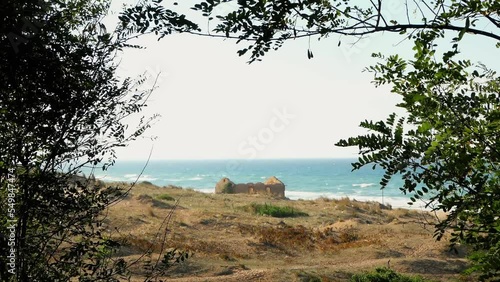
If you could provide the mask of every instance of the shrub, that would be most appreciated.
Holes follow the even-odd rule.
[[[359,240],[360,238],[358,231],[359,230],[351,226],[349,226],[338,230],[338,234],[340,242],[347,243],[355,242]]]
[[[375,271],[361,274],[356,274],[351,277],[351,282],[430,282],[430,280],[425,279],[419,276],[409,276],[400,274],[388,268],[376,268]]]
[[[174,198],[168,194],[161,194],[155,197],[160,200],[172,201],[175,201],[175,198]]]
[[[281,206],[276,206],[268,204],[263,204],[265,205],[253,203],[250,206],[251,211],[259,215],[267,215],[269,216],[282,218],[287,217],[291,217],[308,216],[308,214],[289,206],[279,207]]]
[[[300,248],[310,249],[315,247],[315,241],[314,234],[312,230],[301,225],[299,225],[294,227],[293,226],[275,227],[266,227],[259,229],[256,233],[259,238],[259,242],[260,242],[266,245],[276,247],[285,250],[296,250]]]
[[[500,271],[497,270],[500,263],[500,259],[488,252],[483,250],[474,250],[468,257],[471,262],[471,266],[463,272],[464,274],[469,276],[469,278],[479,275],[478,280],[483,281],[483,280],[490,281],[498,281],[496,280],[487,280],[490,278],[500,276]],[[500,241],[495,244],[500,246]]]
[[[231,182],[229,182],[225,184],[222,190],[222,193],[226,193],[229,194],[234,193],[234,184]]]
[[[301,272],[297,274],[298,281],[303,282],[321,282],[322,280],[320,277],[313,273],[312,273],[301,271]]]
[[[372,244],[377,241],[370,239],[361,240],[363,237],[358,234],[358,230],[352,227],[348,227],[338,230],[332,228],[328,228],[321,230],[310,228],[300,225],[292,226],[281,223],[277,226],[268,226],[250,229],[240,225],[241,232],[250,232],[256,235],[260,243],[268,246],[272,246],[287,251],[291,250],[306,249],[310,250],[314,248],[323,251],[328,251],[349,248],[358,247],[363,245]]]

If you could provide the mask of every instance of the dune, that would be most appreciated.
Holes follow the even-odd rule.
[[[393,209],[375,202],[361,202],[348,199],[287,200],[259,194],[208,194],[178,187],[159,187],[148,184],[140,184],[133,188],[130,196],[110,208],[105,225],[111,236],[124,242],[124,246],[116,255],[131,261],[141,256],[152,245],[153,257],[161,251],[161,241],[157,231],[166,230],[162,223],[167,218],[166,246],[187,252],[193,256],[183,263],[169,268],[165,274],[169,281],[348,281],[353,274],[386,266],[405,274],[418,275],[440,281],[454,281],[467,266],[464,251],[449,252],[446,240],[439,242],[434,240],[432,223],[437,220],[434,215],[426,211],[399,209]],[[276,217],[256,214],[256,206],[284,208],[293,211],[301,211],[289,217]],[[132,281],[143,281],[145,273],[141,265],[132,268]]]

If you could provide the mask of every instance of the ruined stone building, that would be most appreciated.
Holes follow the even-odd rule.
[[[219,194],[222,193],[244,193],[253,194],[258,193],[269,194],[278,197],[285,198],[285,185],[279,179],[273,176],[269,178],[263,183],[262,182],[252,183],[242,183],[236,184],[229,179],[225,177],[220,180],[216,185],[215,189],[215,193]]]

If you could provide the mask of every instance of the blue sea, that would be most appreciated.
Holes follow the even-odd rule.
[[[399,188],[401,184],[401,179],[393,179],[385,189],[381,191],[379,182],[383,173],[381,169],[372,170],[371,166],[353,172],[351,164],[355,159],[279,159],[274,160],[174,160],[133,161],[117,161],[115,165],[106,171],[94,171],[96,178],[106,181],[124,181],[128,182],[141,181],[148,181],[159,186],[174,185],[193,189],[207,193],[213,193],[216,183],[223,177],[227,177],[236,183],[261,182],[274,175],[286,185],[285,196],[290,199],[315,199],[320,197],[337,198],[346,197],[362,201],[376,201],[398,207],[412,208],[407,204],[409,197],[402,194]],[[421,206],[412,206],[416,208]]]

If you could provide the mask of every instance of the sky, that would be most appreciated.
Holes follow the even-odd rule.
[[[372,83],[373,73],[363,72],[364,68],[377,62],[370,56],[374,52],[411,54],[411,42],[401,42],[401,37],[386,35],[376,35],[352,45],[354,39],[342,38],[342,45],[338,46],[339,39],[336,35],[322,41],[304,39],[287,42],[279,51],[268,53],[261,62],[247,63],[249,57],[239,57],[235,52],[241,48],[234,41],[183,34],[168,35],[158,42],[156,36],[144,36],[134,42],[147,49],[129,49],[120,54],[119,76],[132,78],[144,73],[149,79],[145,85],[153,86],[154,78],[158,75],[157,87],[149,99],[148,106],[141,114],[148,116],[155,114],[161,115],[143,137],[128,146],[117,151],[119,160],[146,160],[150,153],[153,160],[183,159],[251,159],[302,158],[357,158],[357,148],[340,148],[333,145],[340,139],[351,137],[366,132],[358,127],[360,121],[385,119],[392,112],[405,113],[395,106],[401,98],[390,92],[390,86],[376,88]],[[495,54],[496,50],[472,40],[466,44],[474,55]],[[315,56],[310,60],[306,57],[309,45]],[[477,52],[479,48],[488,48],[483,52]],[[499,59],[492,58],[496,64]]]

